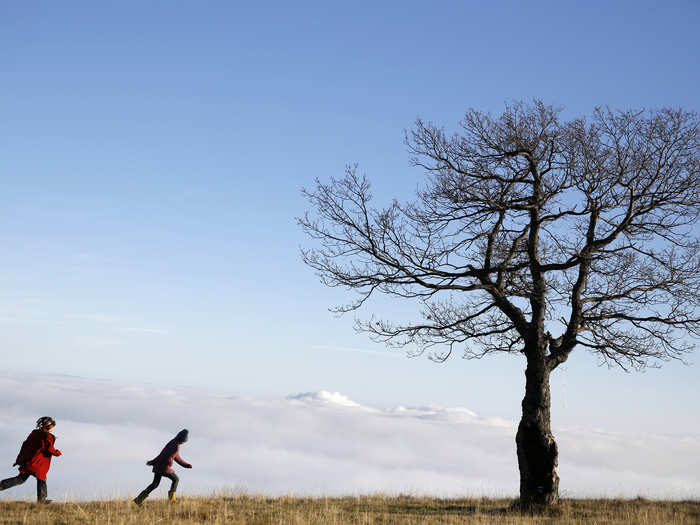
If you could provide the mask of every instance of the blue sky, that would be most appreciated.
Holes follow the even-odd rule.
[[[0,2],[0,333],[4,369],[15,374],[62,374],[153,385],[197,387],[275,399],[303,391],[337,391],[373,406],[420,405],[463,406],[490,416],[517,418],[523,391],[522,362],[504,357],[468,362],[456,358],[442,365],[388,351],[352,331],[352,317],[337,319],[326,308],[348,301],[345,291],[324,289],[298,256],[299,245],[309,245],[293,220],[307,208],[299,190],[319,179],[342,175],[345,164],[357,162],[373,183],[378,203],[411,196],[423,174],[409,165],[402,134],[419,116],[454,129],[467,107],[498,113],[506,101],[536,97],[565,108],[565,117],[587,115],[595,105],[655,108],[666,104],[698,111],[700,5],[696,2],[289,2],[135,2]],[[579,352],[553,378],[553,423],[645,432],[700,433],[696,404],[700,396],[699,366],[671,365],[632,375],[597,367],[595,359]],[[400,303],[380,301],[364,312],[398,316],[413,311]]]

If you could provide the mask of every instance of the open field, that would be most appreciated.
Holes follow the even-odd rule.
[[[364,524],[368,525],[413,524],[536,524],[559,523],[608,525],[613,524],[654,524],[695,525],[700,523],[700,501],[682,502],[636,500],[564,500],[553,508],[534,514],[520,512],[512,507],[513,499],[443,499],[412,497],[392,497],[378,496],[333,498],[267,497],[242,495],[229,497],[193,498],[170,504],[161,499],[148,500],[140,509],[129,501],[73,502],[40,505],[24,502],[0,502],[0,524],[52,524],[56,525],[83,524],[239,524],[263,525],[272,524]]]

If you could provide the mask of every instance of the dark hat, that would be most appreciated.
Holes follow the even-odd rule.
[[[176,436],[176,440],[181,443],[187,442],[188,438],[188,433],[190,432],[186,429],[182,429]]]

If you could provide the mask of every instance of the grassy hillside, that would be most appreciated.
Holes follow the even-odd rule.
[[[445,499],[373,496],[369,497],[315,498],[234,496],[184,499],[172,505],[161,499],[148,500],[140,509],[129,501],[55,503],[44,505],[22,502],[0,502],[0,524],[50,524],[54,525],[85,524],[251,524],[362,524],[366,525],[415,524],[530,524],[560,523],[605,525],[612,524],[658,524],[695,525],[700,523],[700,501],[688,502],[675,502],[638,500],[565,500],[554,508],[535,514],[522,513],[512,508],[513,500],[497,499]]]

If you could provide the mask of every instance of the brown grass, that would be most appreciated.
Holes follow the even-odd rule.
[[[239,495],[230,497],[190,498],[171,504],[159,499],[147,500],[141,508],[129,501],[71,502],[46,505],[23,502],[0,502],[0,524],[43,524],[62,525],[85,524],[249,524],[253,525],[290,524],[294,525],[325,524],[389,525],[394,524],[438,525],[447,524],[525,524],[529,525],[556,523],[609,525],[616,524],[649,524],[697,525],[700,521],[700,501],[674,502],[669,501],[629,500],[564,500],[554,507],[537,512],[525,513],[516,509],[512,499],[442,499],[400,496],[396,497],[377,496],[332,498],[268,497]]]

